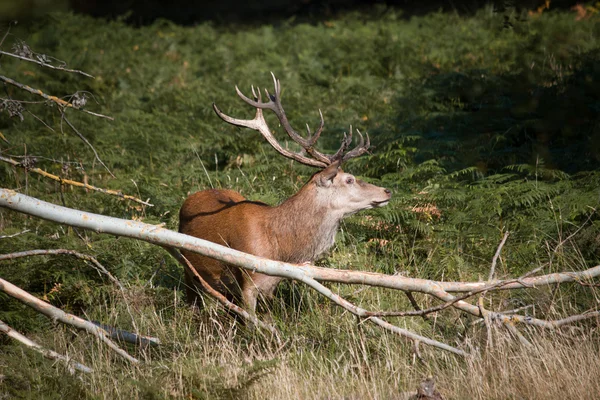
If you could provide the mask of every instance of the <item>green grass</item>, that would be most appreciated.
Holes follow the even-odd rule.
[[[113,122],[70,111],[67,115],[92,144],[117,178],[110,177],[83,142],[65,127],[52,107],[31,105],[27,108],[55,130],[51,131],[26,112],[24,122],[0,112],[0,131],[11,143],[0,142],[2,156],[35,155],[38,167],[78,180],[148,199],[155,207],[144,207],[104,195],[61,186],[18,168],[0,164],[0,185],[69,207],[178,228],[177,211],[188,193],[211,187],[233,188],[251,199],[276,204],[297,191],[313,171],[281,159],[255,132],[234,128],[222,122],[212,111],[213,102],[231,116],[250,117],[253,111],[235,96],[235,84],[247,94],[252,84],[271,89],[270,70],[283,82],[283,104],[294,127],[317,126],[319,107],[327,122],[320,149],[333,151],[349,125],[368,132],[375,147],[373,154],[347,164],[346,169],[368,181],[391,188],[395,197],[387,207],[345,220],[334,249],[321,265],[445,280],[477,280],[487,277],[492,257],[505,230],[512,231],[497,269],[500,277],[514,277],[540,265],[552,265],[543,271],[581,270],[599,263],[600,221],[597,216],[600,160],[598,39],[600,28],[598,17],[577,21],[573,12],[546,12],[537,17],[503,15],[486,8],[471,16],[436,13],[404,20],[399,13],[374,9],[371,15],[346,14],[313,24],[282,21],[275,25],[219,26],[208,23],[184,28],[163,20],[142,28],[67,14],[56,14],[34,24],[13,29],[2,49],[8,51],[17,36],[37,52],[49,54],[97,77],[93,80],[2,57],[0,74],[61,97],[82,89],[94,93],[86,109],[115,117]],[[413,362],[411,348],[404,340],[356,320],[300,284],[286,282],[260,315],[273,321],[282,333],[283,343],[244,328],[214,305],[196,315],[182,302],[182,270],[162,249],[141,242],[67,228],[0,209],[0,231],[6,235],[30,228],[30,233],[0,241],[0,253],[39,248],[69,248],[93,255],[127,286],[126,299],[85,263],[65,256],[27,258],[2,263],[0,276],[66,310],[109,324],[160,337],[165,344],[157,349],[127,349],[145,362],[132,368],[87,335],[55,325],[0,292],[0,319],[48,347],[94,367],[96,373],[79,377],[0,336],[0,390],[10,398],[390,398],[415,388],[427,375],[435,375],[440,391],[449,398],[548,398],[548,393],[576,398],[572,383],[581,380],[581,394],[598,392],[597,384],[584,376],[598,376],[598,362],[585,354],[597,354],[598,341],[590,324],[582,324],[574,346],[565,338],[542,336],[536,342],[537,353],[516,347],[497,332],[499,345],[482,353],[481,358],[463,361],[435,350],[422,349],[426,362]],[[564,288],[494,294],[493,303],[500,310],[533,303],[535,316],[549,318],[581,312],[595,306],[597,290],[568,284]],[[430,320],[419,319],[396,321],[417,332],[457,346],[485,348],[485,331],[470,318],[450,310]],[[341,295],[369,309],[409,309],[405,295],[385,290],[331,285]],[[12,87],[6,87],[10,96],[36,101]],[[554,247],[582,226],[581,231],[556,252]],[[416,296],[423,308],[434,304],[429,298]],[[506,368],[518,356],[523,368]],[[557,368],[561,363],[582,368]],[[523,386],[529,379],[540,385]],[[469,380],[469,370],[480,378]]]

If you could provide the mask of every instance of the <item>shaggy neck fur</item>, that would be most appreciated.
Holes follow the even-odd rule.
[[[269,223],[269,231],[273,232],[272,243],[275,245],[279,260],[294,263],[313,261],[333,246],[336,233],[343,215],[330,208],[329,199],[322,191],[327,189],[321,189],[311,180],[296,194],[278,206],[271,209],[272,214]]]

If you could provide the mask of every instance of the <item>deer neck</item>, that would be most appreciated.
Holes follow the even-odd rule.
[[[313,182],[309,182],[297,193],[276,207],[272,208],[271,229],[273,236],[270,240],[277,244],[277,252],[280,260],[295,263],[313,261],[332,247],[334,243],[336,234],[343,214],[332,210],[326,197],[320,195],[319,190]]]

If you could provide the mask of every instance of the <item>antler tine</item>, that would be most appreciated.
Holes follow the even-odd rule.
[[[330,157],[321,153],[314,148],[314,144],[322,132],[324,124],[324,120],[321,111],[321,124],[314,137],[305,139],[294,130],[288,120],[282,105],[281,102],[281,85],[279,81],[271,71],[274,87],[274,93],[272,96],[266,89],[265,91],[270,100],[268,103],[261,103],[264,105],[260,108],[269,108],[275,113],[280,123],[290,138],[301,146],[313,158],[323,163],[330,164],[331,162]]]
[[[269,128],[264,117],[262,109],[267,108],[275,111],[278,109],[272,99],[267,102],[262,102],[261,98],[260,89],[252,87],[252,93],[256,100],[253,100],[244,95],[237,86],[235,88],[238,95],[242,100],[256,108],[255,118],[246,120],[234,118],[225,114],[213,102],[213,107],[217,115],[226,122],[237,126],[250,128],[259,131],[272,147],[286,158],[290,158],[303,164],[320,168],[326,168],[330,163],[328,158],[323,159],[310,158],[299,153],[295,153],[283,148],[278,142]]]
[[[260,90],[255,91],[254,86],[252,86],[252,92],[253,96],[258,100],[253,100],[248,97],[241,92],[241,91],[236,84],[235,88],[236,92],[241,99],[245,102],[254,107],[260,109],[266,108],[270,108],[269,106],[272,102],[270,101],[266,103],[263,103],[261,99]]]
[[[363,154],[367,153],[370,146],[370,139],[367,133],[365,134],[367,139],[366,144],[363,136],[359,130],[357,128],[357,131],[360,137],[360,143],[351,151],[347,153],[343,156],[342,161],[345,161],[352,158],[355,158]]]
[[[324,126],[324,118],[322,113],[320,109],[319,110],[320,120],[320,124],[316,131],[314,135],[309,138],[309,144],[314,145],[319,138],[323,130]]]
[[[276,98],[279,99],[281,98],[281,88],[280,81],[277,79],[276,78],[273,72],[271,70],[270,74],[271,73],[273,79],[275,94]]]
[[[242,93],[236,85],[235,89],[239,97],[248,104],[256,108],[263,109],[270,109],[275,113],[286,132],[291,139],[310,152],[307,148],[311,146],[310,142],[305,139],[296,132],[291,126],[281,104],[281,88],[279,80],[276,79],[272,72],[275,94],[271,95],[266,88],[265,91],[266,95],[269,100],[265,102],[261,101],[260,91],[257,87],[256,93],[253,86],[252,88],[254,97],[258,99],[258,101],[252,100]],[[328,158],[316,152],[317,153],[311,155],[321,162],[328,162]]]
[[[360,143],[352,150],[346,153],[352,142],[352,126],[347,134],[345,133],[339,148],[334,155],[327,155],[316,150],[314,146],[322,133],[324,126],[323,112],[319,109],[320,123],[313,136],[307,124],[307,139],[298,134],[291,126],[281,103],[281,83],[271,71],[275,93],[271,94],[267,89],[263,89],[268,101],[262,101],[260,87],[251,87],[253,99],[243,94],[239,88],[235,87],[236,92],[243,101],[256,108],[256,116],[250,120],[245,120],[233,118],[221,112],[214,103],[213,106],[218,116],[225,121],[234,125],[251,128],[260,132],[265,138],[278,152],[286,157],[307,165],[323,168],[337,161],[341,162],[361,155],[367,152],[370,145],[370,140],[367,134],[366,144],[362,134],[357,130],[360,137]],[[267,124],[262,109],[269,109],[273,111],[290,138],[302,147],[305,153],[295,153],[283,148],[277,141]]]
[[[343,160],[344,154],[346,150],[350,144],[352,139],[352,131],[350,128],[350,132],[349,135],[345,133],[344,132],[344,137],[340,146],[340,147],[334,155],[329,157],[332,163],[333,162],[339,160]]]
[[[324,126],[324,120],[323,115],[320,109],[319,108],[320,120],[320,124],[318,128],[315,132],[314,137],[312,134],[310,130],[310,128],[308,124],[306,124],[307,132],[307,140],[310,145],[313,146],[319,138],[323,130]]]

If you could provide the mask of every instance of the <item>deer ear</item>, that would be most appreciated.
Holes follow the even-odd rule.
[[[318,173],[317,185],[323,187],[327,187],[331,185],[333,180],[338,173],[341,162],[339,160],[334,162],[322,171]]]

